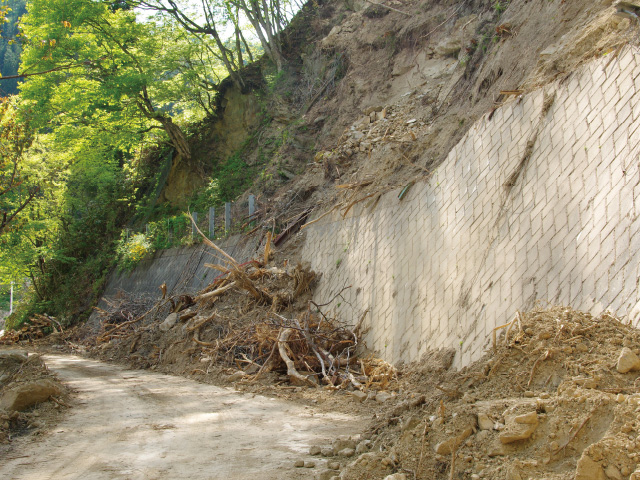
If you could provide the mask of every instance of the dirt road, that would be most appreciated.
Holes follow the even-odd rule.
[[[299,479],[312,478],[323,462],[313,469],[293,468],[294,460],[308,459],[308,446],[330,440],[341,434],[354,434],[362,424],[361,419],[344,415],[314,413],[311,408],[271,398],[244,394],[178,377],[131,370],[78,357],[46,356],[45,361],[54,372],[77,393],[75,406],[54,430],[38,438],[21,443],[17,440],[13,457],[0,460],[0,478],[7,479],[255,479]]]

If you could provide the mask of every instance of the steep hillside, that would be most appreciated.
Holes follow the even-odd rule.
[[[290,31],[289,67],[281,76],[269,76],[269,69],[263,68],[266,84],[262,93],[242,94],[231,92],[224,97],[222,121],[211,128],[201,146],[220,160],[239,148],[244,160],[258,174],[252,192],[263,192],[259,202],[278,217],[289,218],[292,205],[330,206],[347,195],[352,197],[354,189],[336,189],[335,185],[350,184],[364,194],[385,191],[428,176],[479,117],[509,100],[556,79],[570,75],[578,66],[598,56],[618,54],[618,47],[637,38],[637,26],[629,20],[613,15],[616,10],[608,1],[457,1],[389,2],[387,6],[365,2],[324,2],[297,17]],[[166,199],[185,182],[185,176],[176,175],[165,190]]]

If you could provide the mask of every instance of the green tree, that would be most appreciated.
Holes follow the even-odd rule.
[[[33,134],[29,125],[18,120],[14,99],[10,97],[0,98],[0,237],[12,223],[16,221],[19,215],[36,197],[40,190],[40,186],[34,178],[34,172],[25,167],[24,153],[29,147],[33,139]]]
[[[21,50],[21,44],[18,37],[19,33],[18,24],[19,19],[26,11],[26,0],[0,0],[0,25],[2,25],[0,32],[0,77],[12,77],[17,75],[19,65]],[[17,93],[18,78],[14,78],[3,82],[0,86],[0,96],[12,95]]]
[[[132,0],[137,6],[171,16],[187,31],[193,34],[209,36],[214,39],[221,60],[234,83],[242,89],[246,84],[239,71],[243,65],[243,51],[252,58],[251,50],[243,32],[242,19],[246,18],[250,23],[261,44],[263,50],[280,72],[286,62],[282,50],[281,34],[294,12],[302,6],[294,0],[202,0],[198,9],[193,10],[189,2],[177,0]],[[227,42],[222,36],[226,30],[233,30],[233,42]]]
[[[31,0],[28,5],[29,13],[23,17],[24,32],[28,40],[22,56],[22,75],[30,78],[21,88],[21,96],[29,103],[35,128],[93,123],[104,128],[115,128],[131,134],[156,128],[163,129],[172,144],[183,158],[189,159],[191,155],[184,133],[173,120],[171,112],[177,98],[167,98],[167,93],[177,93],[170,86],[176,75],[175,52],[170,28],[150,22],[140,23],[131,9],[112,9],[108,3],[80,0]]]

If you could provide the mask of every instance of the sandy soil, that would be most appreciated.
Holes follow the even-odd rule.
[[[27,439],[15,441],[13,453],[0,462],[0,478],[23,479],[153,479],[157,478],[224,479],[246,479],[256,475],[263,479],[292,479],[313,478],[314,471],[321,467],[320,461],[315,469],[297,469],[292,466],[296,460],[312,460],[307,454],[310,445],[329,442],[338,435],[358,433],[358,428],[364,426],[361,419],[351,416],[315,412],[310,408],[256,395],[242,395],[232,390],[199,383],[183,378],[140,371],[133,371],[91,360],[73,356],[49,355],[44,358],[49,367],[66,384],[77,392],[73,407],[65,419],[52,431],[35,441]]]

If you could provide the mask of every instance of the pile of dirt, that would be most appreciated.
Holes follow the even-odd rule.
[[[47,368],[40,355],[34,354],[29,355],[24,351],[9,349],[0,351],[0,444],[9,444],[14,438],[28,434],[37,433],[50,427],[58,421],[67,403],[68,391]],[[0,455],[4,449],[9,447],[0,447]]]
[[[458,372],[449,371],[453,352],[441,351],[427,354],[424,359],[403,369],[401,394],[361,437],[370,441],[369,451],[358,456],[340,474],[339,479],[381,478],[454,479],[566,479],[595,480],[640,478],[640,392],[640,331],[622,323],[608,313],[597,317],[568,308],[554,307],[517,315],[512,323],[504,328],[495,346],[481,360]]]

